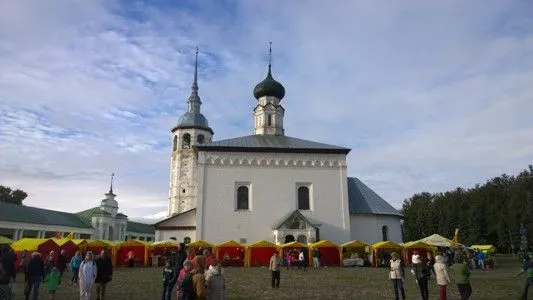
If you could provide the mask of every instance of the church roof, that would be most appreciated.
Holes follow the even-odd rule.
[[[43,225],[48,225],[65,226],[79,228],[92,228],[91,224],[85,222],[75,214],[65,212],[49,210],[35,207],[5,203],[0,203],[0,221],[11,222],[27,223]]]
[[[204,115],[199,112],[186,112],[178,119],[177,124],[172,130],[173,132],[178,129],[200,129],[208,131],[212,134],[215,132],[209,127],[207,119]]]
[[[348,148],[325,144],[307,140],[291,137],[279,135],[251,135],[217,141],[207,144],[196,146],[198,150],[209,151],[240,152],[264,152],[287,153],[319,153],[342,154],[347,154],[351,150]]]
[[[147,224],[143,223],[128,221],[127,224],[126,230],[127,232],[146,233],[151,234],[155,234],[155,229],[154,225]]]
[[[380,196],[356,177],[348,177],[347,180],[348,186],[349,208],[350,214],[369,214],[386,215],[403,216],[400,212],[393,207]]]

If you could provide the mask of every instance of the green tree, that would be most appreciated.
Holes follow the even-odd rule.
[[[8,187],[0,185],[0,202],[13,204],[22,205],[23,200],[28,196],[27,193],[19,189],[14,190]]]

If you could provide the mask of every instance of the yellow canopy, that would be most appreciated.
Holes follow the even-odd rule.
[[[222,247],[244,247],[244,246],[233,240],[230,240],[216,245],[217,248]]]
[[[396,243],[389,241],[380,241],[382,242],[378,242],[372,245],[371,247],[375,249],[397,249],[402,248],[402,246]]]
[[[113,247],[118,245],[118,243],[116,242],[105,240],[88,240],[87,243],[87,247]]]
[[[251,248],[269,247],[276,248],[274,247],[278,247],[276,245],[270,242],[264,240],[260,240],[252,244],[247,245],[246,247]]]
[[[308,246],[297,241],[293,241],[293,242],[286,243],[278,246],[280,248],[292,247],[297,248],[304,248]]]
[[[106,242],[113,246],[117,245],[121,247],[124,246],[134,246],[136,245],[149,246],[149,242],[148,244],[147,242],[135,239],[131,239],[123,242],[119,242],[105,241]]]
[[[0,244],[12,244],[14,241],[13,240],[3,236],[0,236]]]
[[[405,243],[402,246],[407,249],[412,248],[417,248],[421,249],[434,250],[435,248],[435,247],[424,242],[420,241],[413,241]]]
[[[358,240],[354,240],[354,241],[347,242],[341,245],[344,248],[363,248],[370,245]]]
[[[85,243],[86,244],[87,244],[87,240],[83,239],[72,239],[72,241],[74,244],[79,246],[80,245]]]
[[[309,244],[309,248],[320,248],[333,247],[337,248],[340,246],[336,244],[335,244],[330,241],[326,240],[322,240],[317,242],[316,242],[310,245]]]
[[[476,249],[478,249],[484,252],[493,253],[497,250],[496,249],[493,245],[472,245],[471,248]]]
[[[56,239],[54,238],[53,240],[57,245],[62,246],[66,243],[73,240],[66,238]]]
[[[24,251],[22,250],[34,251],[38,250],[39,245],[40,245],[48,240],[48,239],[25,238],[24,238],[23,238],[11,244],[11,248],[15,251]]]
[[[198,240],[194,242],[193,242],[188,245],[190,247],[194,247],[196,248],[200,247],[205,248],[213,248],[216,246],[214,245],[202,240]]]
[[[152,247],[159,247],[157,248],[166,247],[174,247],[178,246],[178,245],[177,241],[171,240],[164,240],[166,241],[161,241],[155,242],[150,245]]]

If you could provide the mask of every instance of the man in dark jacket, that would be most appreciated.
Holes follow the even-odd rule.
[[[27,267],[27,287],[25,290],[25,299],[28,300],[33,287],[33,295],[32,300],[39,300],[39,290],[40,284],[44,277],[45,273],[45,267],[40,253],[34,252],[30,261]]]
[[[107,250],[102,250],[101,256],[96,259],[97,276],[96,277],[95,282],[97,285],[96,289],[97,293],[97,300],[104,300],[105,298],[106,285],[112,280],[113,268],[111,259]]]
[[[67,261],[66,252],[65,250],[61,250],[60,255],[59,253],[57,267],[60,273],[60,278],[62,278],[63,273],[67,266]]]
[[[422,299],[423,300],[428,300],[429,298],[428,282],[430,275],[431,274],[427,264],[421,261],[413,265],[413,269],[420,292]]]

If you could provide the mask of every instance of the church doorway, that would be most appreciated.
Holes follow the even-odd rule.
[[[294,236],[292,235],[286,235],[285,238],[285,243],[294,242],[295,240]]]
[[[299,235],[297,239],[298,242],[303,244],[307,244],[307,236],[303,235]]]

